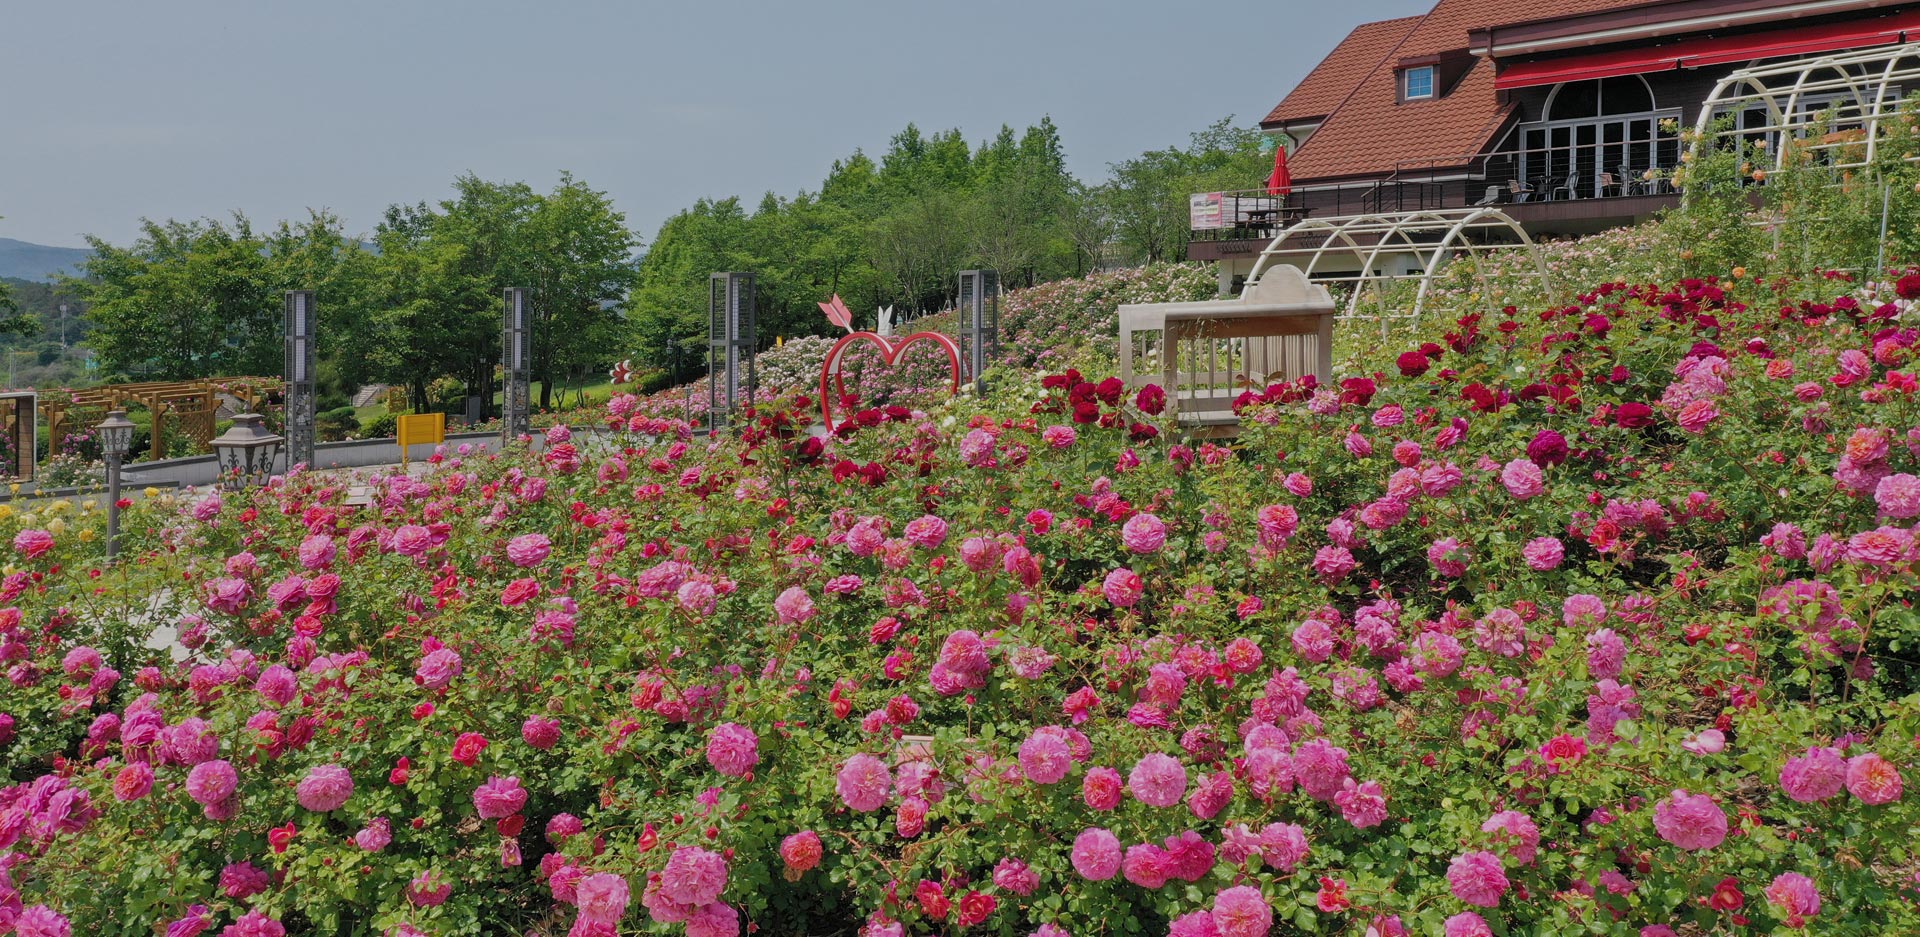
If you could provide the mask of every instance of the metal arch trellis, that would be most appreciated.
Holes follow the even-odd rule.
[[[1881,121],[1898,111],[1901,95],[1920,91],[1920,43],[1901,43],[1818,57],[1759,64],[1738,70],[1720,80],[1699,111],[1692,148],[1697,155],[1701,146],[1727,140],[1766,139],[1773,150],[1774,171],[1787,169],[1790,150],[1817,155],[1821,166],[1834,172],[1870,167],[1878,154]],[[1764,125],[1745,125],[1746,113],[1764,111]],[[1711,128],[1716,119],[1733,115],[1733,126],[1716,132]],[[1818,139],[1808,138],[1808,132],[1824,124],[1831,131]]]
[[[1880,149],[1888,136],[1888,117],[1906,122],[1904,138],[1911,142],[1915,116],[1912,108],[1901,106],[1920,92],[1920,43],[1902,42],[1829,55],[1752,65],[1720,79],[1700,110],[1688,158],[1698,159],[1704,146],[1723,148],[1751,142],[1771,148],[1771,174],[1812,171],[1826,174],[1828,186],[1844,187],[1865,182],[1882,188],[1879,255],[1874,267],[1884,268],[1892,193]],[[1784,234],[1771,215],[1754,223],[1773,227],[1776,251]],[[1920,163],[1920,153],[1902,152],[1897,162]],[[1715,130],[1715,121],[1731,116],[1730,126]],[[1763,124],[1750,124],[1748,115],[1763,113]],[[1764,181],[1768,173],[1752,172],[1755,182]]]
[[[1484,207],[1379,213],[1303,219],[1280,231],[1262,252],[1247,280],[1254,283],[1265,268],[1275,263],[1292,263],[1318,282],[1351,284],[1352,292],[1339,319],[1378,318],[1384,336],[1390,319],[1413,319],[1421,316],[1435,276],[1448,260],[1511,249],[1522,249],[1531,261],[1532,273],[1544,293],[1551,290],[1549,271],[1537,245],[1520,224],[1499,208]],[[1385,308],[1389,298],[1386,287],[1403,281],[1418,281],[1412,309],[1396,314]],[[1382,256],[1405,253],[1413,256],[1417,270],[1395,273],[1380,270]],[[1333,257],[1353,257],[1359,266],[1356,272],[1326,272],[1321,267]],[[1372,316],[1362,315],[1360,306],[1369,292],[1377,297],[1382,307]],[[1484,268],[1475,274],[1484,280]]]

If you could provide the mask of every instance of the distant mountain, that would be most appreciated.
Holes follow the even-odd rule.
[[[50,283],[58,273],[79,274],[78,265],[92,256],[89,249],[46,246],[0,237],[0,276]]]

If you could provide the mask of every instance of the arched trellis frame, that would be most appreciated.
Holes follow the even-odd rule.
[[[1882,120],[1898,113],[1904,96],[1920,91],[1920,42],[1879,46],[1826,56],[1754,65],[1734,72],[1719,81],[1700,109],[1693,149],[1734,140],[1765,139],[1770,147],[1775,171],[1785,170],[1791,151],[1816,154],[1821,167],[1830,170],[1860,169],[1872,165],[1878,155]],[[1764,112],[1764,124],[1742,126],[1745,113]],[[1733,114],[1735,127],[1714,131],[1714,120]],[[1810,131],[1823,126],[1830,131],[1817,139],[1809,136]]]
[[[1825,175],[1813,181],[1842,187],[1863,181],[1883,188],[1877,268],[1884,268],[1892,195],[1883,150],[1894,128],[1891,119],[1912,121],[1912,111],[1902,107],[1920,88],[1920,43],[1899,43],[1823,56],[1752,65],[1720,79],[1699,112],[1689,158],[1699,159],[1705,146],[1718,148],[1763,142],[1771,156],[1768,174],[1814,171]],[[1774,216],[1757,223],[1774,225],[1775,248],[1779,249],[1783,232]],[[1920,162],[1920,153],[1902,152],[1895,161]],[[1730,115],[1732,126],[1715,129],[1715,122]],[[1763,114],[1759,123],[1750,123],[1749,114]],[[1902,135],[1911,146],[1911,126]],[[1751,176],[1757,181],[1767,175],[1756,171]]]
[[[1302,220],[1281,231],[1262,252],[1247,280],[1255,283],[1262,271],[1273,264],[1292,264],[1316,282],[1349,284],[1352,292],[1339,319],[1378,318],[1384,335],[1391,319],[1414,319],[1421,315],[1435,277],[1450,260],[1515,249],[1525,252],[1541,292],[1551,292],[1548,269],[1537,245],[1520,224],[1498,208],[1487,207],[1366,214]],[[1411,308],[1401,313],[1386,308],[1393,284],[1416,281],[1417,289]],[[1412,255],[1414,269],[1396,273],[1382,270],[1382,260],[1393,255]],[[1343,256],[1357,260],[1358,270],[1332,272],[1324,269]],[[1362,305],[1372,295],[1381,306],[1372,316],[1362,312]],[[1483,268],[1475,273],[1484,282]]]

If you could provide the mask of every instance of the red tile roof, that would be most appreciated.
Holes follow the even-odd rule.
[[[1644,5],[1648,0],[1440,0],[1425,16],[1366,25],[1356,30],[1268,116],[1266,124],[1309,116],[1340,87],[1349,89],[1290,161],[1295,182],[1389,173],[1404,161],[1445,161],[1484,150],[1512,115],[1511,107],[1501,104],[1494,86],[1494,64],[1483,57],[1437,99],[1399,103],[1395,66],[1401,59],[1464,52],[1474,29]],[[1381,38],[1402,33],[1397,43]]]
[[[1468,35],[1472,30],[1649,5],[1649,0],[1439,0],[1405,44],[1401,56],[1416,56],[1468,48]]]
[[[1424,17],[1417,15],[1403,18],[1363,24],[1348,34],[1261,122],[1264,126],[1329,115],[1378,67]]]

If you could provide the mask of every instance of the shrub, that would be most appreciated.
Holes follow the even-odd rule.
[[[0,816],[11,899],[70,918],[74,932],[144,934],[200,914],[235,931],[501,933],[650,929],[671,933],[1275,933],[1705,933],[1788,927],[1837,934],[1920,930],[1909,841],[1920,803],[1903,795],[1920,735],[1920,617],[1910,608],[1920,501],[1914,273],[1805,305],[1751,280],[1594,285],[1573,302],[1511,313],[1462,309],[1394,350],[1394,370],[1248,393],[1245,433],[1229,447],[1180,439],[1153,417],[1163,401],[1076,373],[1021,374],[988,398],[860,410],[827,438],[800,432],[810,413],[793,395],[774,399],[712,441],[622,395],[592,419],[620,432],[593,438],[554,427],[544,454],[450,452],[429,476],[377,478],[369,508],[324,474],[242,494],[146,498],[129,512],[124,562],[102,571],[96,520],[24,505],[0,519],[17,570],[0,582],[8,686]],[[145,648],[153,621],[175,623],[189,660]]]
[[[316,417],[315,425],[320,441],[338,441],[346,439],[361,427],[353,406],[347,406],[321,412]]]

